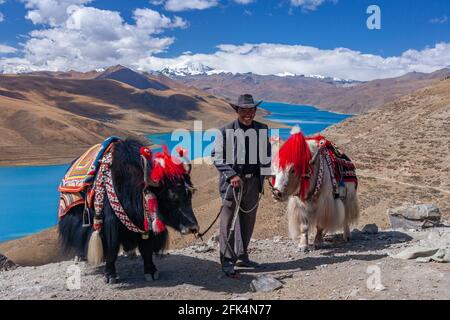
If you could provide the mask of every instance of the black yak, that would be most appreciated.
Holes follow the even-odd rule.
[[[199,228],[191,203],[193,188],[190,177],[191,166],[170,155],[167,150],[154,154],[140,142],[130,139],[124,140],[118,139],[102,160],[102,166],[98,173],[92,189],[95,195],[95,214],[87,215],[90,227],[86,227],[86,212],[83,205],[77,205],[60,218],[59,227],[60,240],[66,252],[71,252],[75,255],[99,261],[105,261],[105,282],[115,283],[117,279],[115,264],[121,245],[126,252],[138,248],[144,262],[144,273],[147,280],[158,278],[158,272],[153,262],[153,254],[162,251],[166,246],[168,239],[168,232],[165,226],[169,226],[183,234],[197,233]]]

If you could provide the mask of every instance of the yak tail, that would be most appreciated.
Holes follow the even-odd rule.
[[[104,260],[104,254],[102,238],[99,231],[95,230],[92,234],[89,241],[88,246],[87,257],[88,263],[94,266],[97,266],[101,264]]]

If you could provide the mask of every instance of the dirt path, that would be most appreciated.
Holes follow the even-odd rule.
[[[342,243],[337,236],[322,249],[307,253],[297,252],[295,243],[285,238],[278,237],[262,240],[253,240],[251,244],[251,257],[265,265],[261,270],[241,269],[242,278],[238,280],[223,277],[219,267],[217,249],[213,246],[210,252],[198,253],[195,246],[171,251],[167,255],[155,261],[161,273],[159,281],[148,282],[144,281],[141,257],[133,259],[120,257],[117,265],[121,281],[114,285],[108,285],[103,282],[101,269],[90,267],[83,262],[77,263],[68,261],[36,267],[22,267],[15,270],[0,273],[0,299],[203,299],[450,299],[450,265],[434,263],[421,264],[411,260],[397,260],[389,257],[388,253],[395,253],[427,236],[427,232],[384,231],[373,235],[354,233],[354,240],[349,243]],[[281,289],[267,293],[259,292],[255,293],[250,290],[250,282],[260,275],[268,275],[279,279],[284,284]],[[67,281],[73,279],[74,271],[80,270],[81,286],[79,290],[68,290]],[[377,277],[382,286],[375,287]]]
[[[358,173],[358,176],[362,177],[369,178],[386,181],[387,182],[393,182],[393,183],[411,187],[415,188],[419,188],[429,190],[431,189],[445,194],[450,194],[450,191],[448,190],[427,185],[415,184],[400,181],[400,180],[384,177],[383,177],[376,175],[369,175],[365,173]]]

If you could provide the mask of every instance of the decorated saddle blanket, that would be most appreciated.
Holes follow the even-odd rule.
[[[103,143],[92,146],[80,157],[74,161],[64,176],[58,188],[60,195],[58,214],[59,218],[65,215],[72,208],[77,205],[83,204],[86,200],[87,189],[93,184],[100,166],[100,161],[104,155],[110,148],[113,142],[118,141],[119,137],[108,137]]]
[[[60,219],[71,209],[76,206],[84,203],[85,202],[85,198],[84,193],[67,193],[63,192],[61,193],[60,194],[59,205],[58,214],[58,218]]]
[[[356,170],[355,166],[348,156],[340,151],[334,144],[330,143],[326,145],[326,149],[328,153],[331,160],[334,173],[335,177],[338,182],[353,182],[357,184]]]
[[[354,182],[357,188],[358,183],[355,166],[348,156],[343,153],[333,144],[322,136],[319,136],[312,139],[317,140],[319,148],[318,152],[319,170],[315,183],[315,187],[312,192],[308,197],[315,196],[318,194],[322,185],[323,181],[324,170],[327,169],[330,173],[333,191],[335,198],[339,197],[339,193],[340,187],[346,182]]]
[[[94,145],[73,163],[62,180],[58,189],[60,192],[77,193],[82,191],[93,184],[97,172],[100,165],[100,160],[108,149],[110,148],[111,144],[120,139],[117,137],[110,137],[101,144]]]

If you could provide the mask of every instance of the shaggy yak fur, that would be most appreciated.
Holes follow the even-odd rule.
[[[169,155],[166,148],[143,165],[140,150],[144,145],[136,140],[128,139],[115,142],[112,148],[112,162],[111,169],[114,188],[118,198],[126,214],[137,227],[143,230],[144,224],[143,192],[146,187],[156,196],[158,205],[158,218],[166,225],[184,234],[198,231],[198,225],[191,204],[193,188],[190,178],[188,166]],[[117,278],[115,264],[120,248],[127,252],[131,252],[138,248],[144,262],[144,273],[147,280],[155,280],[159,276],[153,261],[153,254],[160,253],[166,246],[168,239],[168,230],[158,233],[150,231],[147,239],[140,234],[129,230],[118,218],[112,208],[107,197],[105,196],[102,215],[103,221],[103,227],[99,234],[99,248],[92,250],[99,251],[93,253],[106,263],[104,275],[107,282],[114,283]],[[71,209],[59,222],[59,234],[65,252],[73,256],[88,257],[89,241],[94,231],[92,227],[83,227],[83,214],[84,206],[80,205]],[[144,177],[144,172],[150,172],[148,177]],[[90,223],[93,225],[93,216]],[[152,184],[147,183],[151,180]]]
[[[316,196],[312,197],[306,196],[315,190],[315,183],[319,170],[318,156],[314,158],[320,146],[319,142],[324,137],[318,136],[307,138],[300,132],[296,132],[284,143],[274,157],[273,166],[273,197],[278,201],[288,201],[287,211],[290,236],[295,240],[299,240],[299,250],[304,251],[308,249],[308,233],[311,228],[316,228],[316,234],[314,242],[314,247],[321,247],[325,233],[335,231],[340,228],[344,230],[343,237],[346,242],[350,237],[350,226],[356,222],[359,216],[359,207],[357,195],[356,183],[345,181],[346,196],[335,199],[334,195],[330,171],[325,168],[323,172],[322,186]],[[308,178],[308,168],[310,168],[310,177]]]

